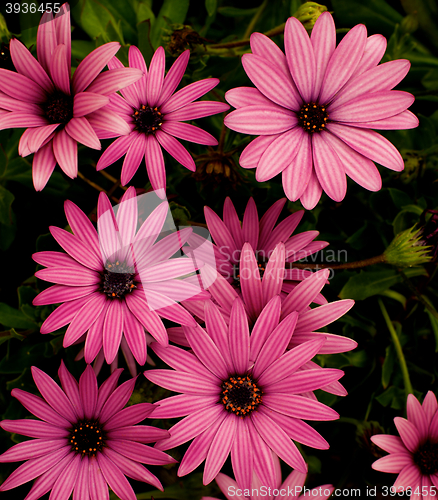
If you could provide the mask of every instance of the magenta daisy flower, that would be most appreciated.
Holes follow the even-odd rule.
[[[53,20],[52,14],[44,14],[39,25],[37,37],[37,61],[26,47],[15,38],[10,41],[11,56],[17,72],[0,69],[0,107],[10,112],[0,115],[0,129],[28,127],[20,139],[19,154],[23,157],[35,152],[32,167],[34,187],[38,192],[44,188],[57,162],[67,176],[75,179],[78,170],[77,141],[93,149],[102,149],[96,130],[96,125],[117,134],[128,134],[130,130],[125,122],[105,108],[109,101],[108,95],[138,80],[143,74],[139,69],[125,69],[100,73],[121,46],[118,42],[107,43],[97,48],[81,62],[71,78],[71,39],[70,8],[65,3]],[[89,116],[93,111],[95,116],[93,123]]]
[[[279,242],[283,242],[285,246],[285,262],[295,262],[325,248],[330,243],[323,241],[312,241],[319,235],[319,231],[306,231],[292,236],[304,214],[303,210],[293,213],[275,227],[275,225],[283,207],[286,202],[286,198],[280,199],[271,206],[260,220],[254,198],[249,198],[241,224],[231,199],[227,197],[224,204],[223,215],[223,220],[209,207],[204,208],[205,217],[208,229],[216,244],[213,245],[215,264],[217,271],[231,283],[238,281],[239,275],[239,263],[242,249],[245,243],[249,243],[254,250],[259,267],[263,268]],[[286,273],[285,280],[293,280],[300,281],[311,274],[310,271],[294,269]],[[192,234],[187,243],[195,248],[200,248],[203,243],[200,236]],[[287,281],[283,282],[284,291],[290,291],[295,285]],[[199,259],[204,256],[200,252]]]
[[[143,56],[135,46],[131,46],[129,52],[129,63],[131,68],[136,68],[144,72],[144,76],[135,84],[121,91],[122,96],[114,93],[111,97],[110,108],[128,124],[131,132],[128,136],[118,138],[102,155],[97,165],[97,170],[103,169],[126,154],[121,174],[122,185],[126,185],[136,172],[144,156],[149,179],[154,190],[166,190],[166,175],[162,147],[181,164],[192,171],[196,170],[193,158],[177,139],[181,139],[205,145],[217,145],[217,141],[212,135],[197,127],[182,122],[208,116],[225,111],[230,107],[225,103],[210,101],[193,102],[214,88],[220,81],[214,77],[193,83],[173,94],[185,73],[190,54],[188,50],[181,54],[164,78],[165,62],[165,53],[163,48],[159,47],[152,58],[148,72]],[[120,70],[125,67],[115,56],[108,65],[112,70]]]
[[[422,500],[430,499],[432,494],[432,487],[438,487],[438,408],[436,396],[430,390],[421,405],[414,395],[410,394],[407,400],[407,419],[396,417],[394,422],[401,437],[389,435],[375,435],[371,437],[372,442],[390,454],[374,462],[372,468],[379,471],[399,474],[393,486],[395,491],[402,492],[408,488],[412,490],[413,496]]]
[[[262,497],[268,500],[295,500],[299,498],[303,500],[307,497],[315,498],[321,500],[327,500],[334,491],[333,485],[326,484],[310,490],[303,488],[308,475],[295,470],[282,482],[282,477],[280,463],[277,456],[275,454],[273,458],[275,467],[276,479],[275,483],[269,485],[263,484],[255,473],[253,475],[251,489],[242,489],[235,480],[220,472],[216,478],[216,482],[224,495],[228,499],[233,499],[237,497],[243,500],[258,500]],[[211,497],[204,497],[200,500],[218,500]],[[301,494],[305,491],[305,495]]]
[[[274,297],[262,312],[250,334],[244,306],[240,298],[234,301],[228,327],[217,307],[210,302],[206,302],[206,331],[201,327],[183,327],[193,353],[171,346],[165,348],[156,343],[150,344],[155,353],[174,370],[150,370],[144,373],[147,379],[165,388],[182,394],[160,401],[160,407],[154,411],[154,418],[186,417],[169,429],[170,437],[157,443],[157,449],[166,450],[194,439],[184,456],[178,471],[180,477],[194,470],[205,459],[204,485],[216,477],[230,452],[234,472],[237,482],[244,487],[250,487],[253,469],[264,484],[273,484],[275,480],[273,459],[271,450],[292,467],[302,472],[308,471],[306,463],[292,440],[320,449],[326,449],[330,446],[313,428],[302,420],[332,420],[339,417],[333,409],[302,395],[339,379],[343,374],[342,370],[326,369],[297,371],[316,354],[325,342],[325,338],[309,341],[290,351],[285,352],[297,322],[298,314],[293,312],[280,322],[281,307],[279,297]]]
[[[225,117],[225,124],[231,129],[242,133],[260,136],[249,144],[240,156],[240,165],[245,168],[256,168],[256,179],[261,182],[269,180],[281,172],[284,191],[291,201],[300,200],[305,208],[311,209],[318,203],[323,189],[334,201],[340,201],[346,196],[346,175],[366,189],[377,192],[381,187],[381,178],[374,161],[394,171],[403,171],[404,163],[399,151],[385,138],[371,129],[408,129],[418,126],[418,119],[407,109],[415,99],[410,93],[391,90],[404,78],[410,67],[409,60],[396,60],[378,65],[386,49],[386,41],[382,35],[374,35],[368,38],[365,25],[357,25],[347,33],[337,47],[335,26],[331,14],[325,11],[315,23],[310,39],[300,20],[292,17],[287,21],[284,34],[285,54],[268,37],[256,32],[251,37],[252,54],[245,54],[242,59],[244,69],[256,88],[241,87],[227,91],[226,100],[237,109]]]
[[[168,336],[161,318],[165,318],[180,324],[195,325],[194,319],[177,301],[183,298],[208,298],[210,294],[179,277],[197,271],[191,259],[184,257],[169,259],[180,249],[191,233],[191,227],[172,233],[156,242],[164,225],[168,212],[168,202],[161,202],[137,230],[138,210],[135,188],[131,187],[125,193],[115,215],[108,198],[105,193],[100,194],[98,205],[98,234],[86,215],[72,202],[66,200],[65,209],[68,222],[74,234],[56,227],[50,227],[51,234],[67,253],[53,252],[40,252],[33,255],[34,260],[48,268],[36,271],[37,278],[57,284],[40,293],[33,301],[34,306],[64,302],[46,319],[41,328],[41,333],[52,332],[70,323],[65,334],[63,345],[68,347],[86,335],[84,354],[86,363],[92,362],[102,348],[107,363],[113,362],[123,338],[139,364],[144,365],[147,356],[145,329],[161,344],[168,345]],[[154,196],[147,193],[141,197]]]
[[[0,487],[0,491],[9,490],[37,478],[25,500],[36,500],[51,490],[51,498],[69,498],[73,491],[73,499],[109,500],[108,485],[121,500],[135,499],[135,494],[125,476],[148,483],[162,490],[161,482],[141,464],[162,465],[176,462],[171,456],[144,444],[167,438],[169,432],[158,428],[137,424],[150,416],[156,406],[148,403],[137,404],[124,408],[133,392],[136,379],[129,380],[117,388],[117,382],[122,370],[115,371],[99,388],[94,371],[88,364],[78,383],[62,362],[59,373],[62,390],[48,374],[32,366],[33,378],[43,398],[19,389],[13,389],[12,393],[37,419],[3,420],[0,425],[6,431],[36,438],[17,444],[0,456],[0,462],[27,461],[12,473]]]

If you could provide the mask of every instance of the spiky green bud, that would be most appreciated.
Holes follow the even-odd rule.
[[[385,251],[384,255],[387,263],[400,267],[410,267],[415,266],[429,262],[432,260],[431,246],[426,246],[424,241],[422,239],[422,229],[418,229],[416,225],[412,227],[396,235],[396,236]]]

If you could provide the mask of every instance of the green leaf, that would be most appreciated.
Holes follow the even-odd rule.
[[[81,61],[96,48],[95,43],[85,40],[72,40],[71,50],[72,52],[72,57],[73,61],[76,60]]]
[[[390,405],[391,408],[399,410],[405,407],[406,403],[406,398],[405,391],[399,387],[391,386],[384,392],[375,398],[381,405],[385,407]]]
[[[123,36],[123,34],[133,43],[135,43],[137,36],[135,28],[134,28],[137,21],[135,9],[125,0],[98,0],[112,15],[112,24],[115,20],[115,24],[120,26],[118,34]]]
[[[137,24],[138,34],[138,47],[144,57],[146,62],[149,63],[152,58],[154,51],[151,41],[150,37],[151,29],[151,19],[147,19]]]
[[[367,240],[365,237],[364,233],[367,228],[368,224],[368,221],[365,221],[364,225],[356,231],[349,237],[346,239],[346,243],[348,243],[353,249],[358,250],[364,247],[367,242]]]
[[[379,295],[387,297],[397,301],[404,307],[405,309],[407,300],[405,296],[400,293],[393,290],[388,289],[378,294]]]
[[[389,36],[393,32],[395,25],[402,20],[402,15],[392,8],[388,4],[385,0],[368,0],[364,2],[361,0],[332,0],[332,8],[336,12],[337,24],[351,26],[361,23],[372,26],[378,32],[382,31]]]
[[[159,13],[152,27],[151,34],[151,40],[153,48],[156,49],[160,44],[163,30],[169,28],[169,23],[183,24],[185,20],[189,6],[189,0],[164,0]]]
[[[353,366],[361,368],[366,366],[369,362],[368,356],[365,350],[360,350],[362,351],[357,351],[345,353],[331,355],[324,359],[325,365],[329,367],[342,369],[343,367]]]
[[[381,293],[397,283],[401,283],[403,279],[397,271],[392,269],[383,269],[379,271],[362,271],[355,276],[351,277],[341,291],[339,297],[343,299],[348,298],[356,300],[363,300],[371,296]],[[422,266],[404,269],[406,276],[413,277],[428,274]]]
[[[37,293],[32,287],[28,286],[19,286],[18,289],[19,304],[19,308],[26,304],[32,304],[33,299],[36,297]]]
[[[412,204],[412,200],[408,194],[403,191],[393,188],[388,188],[389,193],[393,202],[396,207],[400,209],[404,206],[407,205]]]
[[[6,225],[0,224],[0,249],[4,251],[7,250],[12,243],[15,237],[16,230],[16,226],[15,224],[11,225]],[[15,218],[14,216],[14,220],[15,222]]]
[[[35,329],[38,327],[34,322],[27,319],[23,312],[19,310],[15,309],[4,303],[0,303],[0,324],[1,324],[7,327],[13,327],[23,329]]]
[[[115,41],[107,33],[107,28],[111,23],[113,30],[112,36],[115,32],[118,41],[124,46],[123,34],[120,29],[118,22],[108,9],[108,8],[97,0],[82,0],[71,10],[76,21],[87,34],[93,39],[101,37],[104,43]]]
[[[382,368],[382,385],[385,390],[389,385],[394,366],[395,360],[395,352],[392,344],[386,348],[386,356]]]
[[[216,11],[222,15],[226,17],[232,17],[251,16],[257,13],[259,9],[259,7],[248,9],[244,9],[233,7],[221,7]]]
[[[11,205],[15,198],[13,194],[1,185],[0,186],[0,223],[6,225],[12,225],[12,210]]]
[[[438,352],[438,320],[429,310],[425,309],[425,311],[429,318],[431,325],[435,338],[435,352]]]
[[[8,162],[5,170],[2,176],[5,180],[13,180],[21,183],[33,188],[32,179],[31,164],[24,158],[20,157],[16,157]]]
[[[215,14],[217,7],[217,0],[205,0],[205,5],[208,15],[208,16],[212,16]]]
[[[21,341],[25,339],[26,337],[16,332],[14,328],[11,329],[6,331],[0,332],[0,345],[6,341],[10,339],[15,338]]]

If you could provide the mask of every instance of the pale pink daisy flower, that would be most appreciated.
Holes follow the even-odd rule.
[[[148,483],[163,491],[162,483],[142,464],[163,465],[176,462],[171,456],[145,444],[166,438],[168,431],[145,425],[135,425],[151,415],[157,405],[146,403],[137,404],[124,408],[133,392],[136,379],[131,379],[117,387],[117,383],[122,370],[115,371],[99,388],[94,370],[88,364],[78,383],[62,362],[58,374],[62,389],[52,378],[36,367],[32,367],[33,378],[43,398],[19,389],[13,389],[12,394],[38,419],[2,420],[0,426],[6,431],[36,438],[17,444],[0,456],[0,462],[27,461],[12,473],[0,487],[0,491],[9,490],[37,478],[25,500],[37,500],[51,490],[51,498],[68,499],[73,492],[73,498],[80,500],[109,500],[108,485],[121,500],[132,500],[136,495],[125,476]]]
[[[284,192],[291,201],[300,200],[305,208],[312,209],[320,199],[323,189],[334,201],[340,201],[345,197],[347,185],[346,175],[366,189],[377,192],[381,187],[381,178],[374,161],[394,171],[403,171],[404,163],[399,151],[385,138],[371,129],[410,129],[418,126],[418,118],[406,109],[415,101],[410,93],[391,90],[404,78],[410,67],[409,60],[396,60],[378,65],[386,49],[386,39],[380,35],[367,36],[366,26],[358,24],[348,32],[337,47],[335,26],[331,14],[324,11],[315,23],[310,39],[300,20],[292,17],[286,23],[284,36],[285,54],[267,37],[259,33],[251,34],[251,54],[245,54],[242,59],[244,69],[256,88],[242,87],[230,90],[226,95],[227,101],[237,109],[225,117],[225,124],[231,129],[242,133],[260,136],[249,144],[240,156],[240,165],[245,168],[256,168],[256,179],[261,182],[269,180],[281,172]]]
[[[173,94],[185,73],[190,54],[188,50],[181,54],[165,76],[165,52],[163,47],[159,47],[152,58],[148,72],[143,56],[135,46],[131,46],[129,52],[129,66],[143,71],[144,75],[139,81],[121,91],[122,96],[114,93],[111,97],[110,109],[117,115],[123,118],[129,126],[131,133],[127,136],[118,138],[102,155],[97,165],[97,171],[107,167],[126,154],[121,173],[121,184],[126,185],[134,175],[144,157],[149,178],[154,190],[164,194],[166,186],[166,175],[162,147],[181,164],[192,171],[197,170],[193,158],[177,139],[181,139],[204,145],[217,145],[217,140],[209,133],[195,126],[182,122],[208,116],[225,111],[230,108],[226,103],[211,101],[193,102],[214,88],[220,81],[216,78],[209,78],[193,83]],[[115,56],[108,64],[109,68],[121,70],[124,66]]]
[[[191,227],[172,233],[156,241],[162,231],[169,209],[167,202],[161,202],[137,230],[138,220],[138,199],[135,188],[131,186],[120,201],[116,216],[106,194],[100,193],[98,205],[98,232],[84,213],[73,202],[65,201],[65,210],[68,222],[74,234],[56,227],[50,227],[51,234],[67,253],[47,251],[35,253],[32,259],[48,268],[36,271],[37,278],[57,284],[40,293],[33,301],[34,306],[64,302],[46,319],[41,328],[41,333],[52,332],[70,323],[65,334],[63,344],[65,348],[72,345],[86,333],[84,355],[86,363],[92,362],[102,348],[106,361],[111,364],[116,356],[120,345],[125,343],[140,366],[146,362],[147,346],[145,328],[159,343],[168,345],[168,336],[161,318],[166,318],[179,324],[192,325],[196,324],[192,316],[177,301],[183,298],[208,298],[209,294],[179,277],[197,271],[191,259],[184,257],[170,259],[183,245],[191,233]]]
[[[379,471],[398,474],[393,486],[394,490],[400,492],[410,489],[412,493],[412,497],[421,500],[429,500],[435,496],[433,492],[435,487],[438,487],[438,408],[436,396],[429,390],[421,406],[415,395],[409,394],[407,401],[407,419],[396,417],[394,422],[401,437],[389,435],[375,435],[371,437],[372,442],[390,454],[374,462],[372,468]]]
[[[147,379],[165,388],[182,394],[160,401],[160,407],[154,411],[153,418],[167,418],[186,417],[169,429],[170,437],[157,443],[156,447],[162,450],[171,449],[194,438],[177,470],[180,477],[188,474],[206,460],[204,471],[204,484],[208,484],[216,477],[230,452],[235,477],[240,485],[251,485],[253,469],[264,484],[274,484],[275,470],[271,450],[292,467],[307,473],[307,465],[292,439],[311,447],[326,450],[329,446],[326,440],[303,420],[334,420],[339,415],[332,409],[302,394],[322,387],[339,379],[344,373],[339,369],[298,370],[320,350],[325,338],[309,341],[290,351],[286,350],[297,322],[298,314],[293,312],[280,322],[281,307],[279,297],[274,297],[260,315],[250,335],[244,305],[238,297],[234,302],[228,327],[217,307],[211,302],[206,302],[206,331],[200,326],[183,328],[193,353],[171,346],[165,348],[156,343],[150,344],[155,353],[174,370],[150,370],[143,373]]]
[[[67,177],[76,178],[78,169],[77,142],[94,149],[102,149],[96,130],[103,129],[119,135],[130,133],[129,126],[105,107],[109,102],[108,95],[137,81],[144,74],[138,69],[124,69],[101,72],[120,47],[118,42],[107,43],[92,51],[79,65],[71,78],[71,40],[70,7],[65,3],[55,17],[48,13],[44,14],[39,25],[37,37],[37,61],[18,39],[10,40],[10,50],[16,72],[0,68],[0,107],[9,112],[0,114],[0,129],[28,127],[20,139],[19,154],[25,156],[35,153],[32,165],[32,173],[35,190],[39,191],[44,188],[57,162]]]
[[[263,484],[255,472],[253,475],[251,489],[245,489],[238,485],[236,481],[223,473],[219,473],[216,478],[216,482],[226,498],[231,500],[237,497],[243,500],[258,500],[262,497],[268,500],[296,500],[297,498],[304,500],[309,497],[321,500],[326,500],[330,497],[334,490],[333,485],[327,484],[311,489],[303,488],[308,475],[296,470],[292,471],[283,482],[280,464],[278,457],[274,453],[273,457],[275,468],[275,482],[271,484]],[[218,500],[212,497],[204,497],[200,500]]]

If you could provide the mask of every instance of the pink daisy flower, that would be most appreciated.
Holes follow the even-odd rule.
[[[19,389],[13,389],[12,393],[37,419],[3,420],[0,425],[6,431],[36,438],[17,444],[0,456],[0,462],[27,461],[12,473],[0,487],[0,491],[9,490],[37,478],[25,500],[37,500],[51,490],[51,498],[69,498],[72,493],[75,499],[109,500],[108,485],[121,500],[131,500],[136,496],[125,475],[139,481],[146,482],[163,491],[162,483],[141,464],[162,465],[176,462],[171,456],[144,444],[167,438],[169,432],[158,428],[137,424],[150,416],[156,406],[148,403],[137,404],[124,408],[133,392],[136,378],[129,380],[116,388],[122,369],[115,371],[99,388],[94,370],[88,364],[78,383],[62,362],[58,373],[62,389],[47,374],[36,367],[32,367],[33,378],[43,398]]]
[[[209,207],[204,208],[205,217],[208,229],[216,244],[213,244],[215,263],[213,263],[219,272],[223,276],[231,283],[236,282],[239,272],[239,263],[242,249],[245,243],[249,243],[255,252],[259,268],[265,267],[268,259],[272,254],[277,244],[281,242],[285,244],[285,262],[295,262],[325,248],[330,243],[323,241],[312,241],[319,235],[319,231],[306,231],[292,236],[304,214],[303,210],[294,213],[275,226],[282,209],[286,202],[286,198],[280,199],[271,206],[260,220],[254,198],[249,198],[241,224],[231,199],[227,197],[224,204],[223,215],[223,220]],[[300,281],[311,274],[311,271],[294,269],[286,272],[285,280],[295,280]],[[192,234],[187,243],[195,248],[194,252],[204,244],[200,236]],[[282,283],[284,291],[290,291],[295,285],[286,281]],[[198,251],[197,260],[202,259],[203,255]]]
[[[226,498],[231,500],[237,497],[243,500],[258,500],[262,497],[268,500],[295,500],[299,498],[303,500],[307,498],[315,498],[321,500],[327,500],[334,491],[333,485],[326,484],[310,490],[304,487],[307,475],[296,470],[294,471],[282,482],[282,476],[279,458],[274,453],[273,457],[275,468],[275,483],[269,485],[263,484],[254,472],[250,490],[241,489],[235,480],[220,472],[216,478],[216,482]],[[200,500],[218,500],[212,497],[204,497]],[[304,490],[305,494],[301,494]]]
[[[326,341],[320,354],[331,354],[349,351],[357,347],[357,343],[349,338],[323,332],[315,331],[337,320],[349,311],[354,304],[352,299],[344,299],[329,303],[320,293],[326,282],[331,270],[325,269],[312,273],[307,277],[303,276],[301,282],[292,286],[288,293],[282,292],[284,277],[296,276],[288,272],[297,270],[285,269],[285,246],[282,242],[276,246],[263,270],[258,265],[254,251],[249,243],[245,243],[241,251],[239,267],[239,288],[234,287],[218,272],[207,264],[201,269],[201,275],[203,282],[210,283],[207,289],[218,307],[227,324],[229,325],[232,306],[236,298],[240,297],[243,301],[246,313],[251,327],[256,321],[261,312],[272,298],[279,296],[281,300],[281,319],[295,311],[299,313],[299,317],[296,329],[289,346],[291,348],[314,338],[325,337]],[[184,306],[203,321],[206,319],[205,302],[195,301],[185,301]],[[185,345],[181,328],[172,328],[167,331],[172,341]],[[321,304],[317,307],[310,308],[310,304]],[[197,257],[195,261],[200,262]]]
[[[394,171],[403,171],[404,163],[399,151],[385,138],[371,129],[408,129],[418,126],[418,119],[407,109],[415,99],[410,93],[391,90],[404,78],[410,67],[409,60],[397,60],[378,65],[386,49],[386,40],[380,35],[367,36],[365,25],[357,25],[347,33],[337,47],[335,26],[331,14],[324,11],[315,23],[310,39],[300,20],[292,17],[287,21],[284,34],[285,54],[267,37],[259,33],[251,34],[251,54],[245,54],[242,59],[244,69],[256,88],[241,87],[227,91],[226,100],[237,109],[225,117],[225,124],[231,129],[242,133],[260,136],[249,144],[240,156],[240,165],[245,168],[256,168],[256,179],[261,182],[269,180],[281,172],[283,187],[287,197],[294,202],[299,198],[305,208],[311,209],[318,203],[323,189],[334,201],[340,201],[345,197],[347,185],[346,175],[366,189],[377,192],[381,187],[381,178],[374,161]]]
[[[250,334],[244,306],[240,299],[234,300],[229,327],[225,322],[217,307],[210,302],[206,302],[206,331],[201,327],[184,327],[185,333],[193,353],[171,346],[165,348],[156,343],[150,344],[155,353],[174,370],[150,370],[144,373],[147,379],[165,388],[182,394],[160,401],[160,406],[153,414],[154,418],[167,418],[186,417],[169,429],[170,437],[157,443],[156,448],[163,450],[173,448],[194,438],[179,467],[178,475],[183,476],[194,470],[205,459],[204,485],[216,477],[230,452],[235,477],[242,487],[251,487],[253,469],[264,484],[274,484],[275,470],[271,450],[292,467],[307,473],[307,466],[292,439],[317,449],[326,449],[330,446],[314,429],[302,420],[332,420],[339,417],[333,409],[302,395],[339,379],[343,374],[342,370],[328,369],[297,371],[315,355],[324,343],[324,338],[307,342],[293,350],[285,352],[297,322],[298,314],[293,312],[280,322],[281,305],[279,297],[274,297],[262,312]]]
[[[57,162],[67,176],[75,179],[78,168],[77,141],[93,149],[102,149],[96,130],[103,129],[119,135],[131,132],[125,122],[105,108],[109,101],[108,95],[138,80],[143,74],[139,69],[114,70],[99,74],[121,46],[118,42],[107,43],[94,50],[81,62],[71,78],[71,40],[70,7],[65,3],[53,20],[52,14],[44,14],[39,25],[37,37],[37,61],[18,39],[10,40],[10,50],[16,72],[0,68],[0,107],[9,112],[0,116],[0,129],[28,127],[20,139],[19,154],[25,156],[35,153],[32,165],[32,173],[35,190],[39,191],[44,188]]]
[[[100,193],[98,205],[98,232],[84,213],[73,202],[65,201],[65,210],[68,222],[74,234],[56,227],[50,227],[51,234],[67,253],[45,251],[33,254],[33,260],[48,268],[35,272],[37,278],[57,284],[40,293],[33,301],[34,306],[64,302],[46,319],[41,328],[43,334],[52,332],[70,323],[64,337],[63,344],[66,348],[84,337],[85,343],[84,354],[86,363],[90,363],[102,348],[107,363],[113,362],[123,338],[138,363],[143,366],[147,357],[145,329],[161,344],[168,345],[168,336],[161,318],[165,318],[180,324],[195,326],[194,318],[176,301],[185,298],[208,298],[209,294],[179,277],[197,271],[191,259],[184,257],[169,260],[183,245],[191,233],[191,227],[172,233],[155,243],[162,230],[169,210],[167,202],[161,202],[137,230],[138,210],[135,188],[130,187],[121,199],[116,216],[106,194]],[[141,197],[154,196],[147,193]]]
[[[430,390],[421,405],[414,395],[410,394],[407,400],[407,419],[396,417],[394,422],[401,437],[389,435],[375,435],[371,437],[372,442],[390,454],[374,462],[372,468],[379,471],[399,474],[393,486],[394,490],[400,492],[411,489],[413,498],[429,500],[434,496],[432,492],[433,487],[438,487],[438,408],[436,396]]]
[[[115,114],[123,118],[129,126],[130,135],[118,138],[103,154],[97,165],[97,170],[103,169],[126,154],[121,173],[121,183],[126,186],[137,170],[144,156],[149,179],[154,190],[164,194],[166,186],[166,172],[161,148],[163,148],[181,164],[194,172],[196,168],[193,158],[177,139],[181,139],[205,145],[218,145],[217,141],[212,135],[197,127],[182,122],[208,116],[225,111],[230,107],[225,103],[210,101],[193,102],[214,88],[220,81],[214,77],[193,83],[173,94],[185,73],[190,54],[188,50],[181,54],[164,78],[165,64],[165,50],[160,46],[152,58],[148,72],[143,56],[135,46],[129,48],[129,63],[131,68],[137,68],[145,74],[137,83],[121,91],[122,96],[114,94],[110,97],[111,101],[110,108]],[[115,56],[108,64],[109,68],[120,71],[124,66]]]

